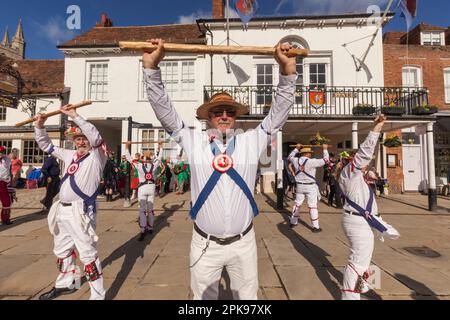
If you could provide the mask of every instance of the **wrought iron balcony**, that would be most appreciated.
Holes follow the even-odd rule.
[[[412,115],[415,107],[424,105],[428,105],[428,90],[424,88],[394,87],[349,87],[339,86],[333,87],[315,88],[304,86],[297,86],[295,94],[295,102],[290,114],[305,116],[312,115],[316,116],[325,115],[338,115],[342,116],[355,115],[369,115],[378,114],[382,112],[386,113],[395,110],[391,115]],[[259,86],[204,86],[204,98],[206,102],[211,96],[219,92],[227,92],[237,101],[248,106],[250,111],[249,115],[263,115],[267,114],[274,98],[276,87],[272,86],[263,85]]]

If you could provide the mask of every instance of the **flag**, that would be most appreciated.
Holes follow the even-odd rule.
[[[237,81],[239,86],[246,82],[250,79],[250,76],[239,66],[231,61],[229,61],[229,66]],[[224,56],[225,63],[227,63],[227,61]]]
[[[417,14],[417,0],[400,0],[400,6],[401,12],[402,10],[401,16],[405,18],[407,26],[407,30],[408,32],[412,24],[413,18],[415,18]]]
[[[257,0],[234,0],[234,8],[242,21],[242,22],[246,24],[253,18],[257,11],[259,7]]]

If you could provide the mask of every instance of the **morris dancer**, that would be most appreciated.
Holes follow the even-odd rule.
[[[148,151],[144,153],[144,163],[137,162],[133,163],[133,160],[128,150],[130,143],[127,143],[125,149],[125,156],[128,162],[133,164],[138,173],[139,183],[138,187],[139,215],[140,237],[139,235],[138,241],[143,241],[147,233],[152,233],[154,225],[154,207],[155,185],[155,178],[156,172],[161,162],[162,152],[162,144],[159,144],[159,149],[155,158],[152,152]]]
[[[350,155],[342,160],[336,167],[335,177],[341,188],[345,201],[342,223],[343,229],[350,242],[351,248],[351,253],[348,260],[348,264],[345,269],[343,282],[342,297],[343,300],[360,300],[360,293],[368,292],[368,287],[365,281],[369,275],[369,268],[374,247],[374,231],[382,242],[384,235],[392,239],[396,239],[400,236],[397,230],[382,220],[379,214],[373,191],[369,187],[364,180],[363,172],[365,168],[371,161],[380,133],[385,121],[384,115],[380,115],[375,120],[375,126],[354,156]]]
[[[296,181],[296,197],[290,221],[291,227],[297,226],[299,217],[298,212],[306,196],[309,209],[310,217],[312,225],[312,232],[318,233],[322,231],[319,224],[319,213],[317,208],[318,200],[320,200],[320,193],[318,184],[316,178],[316,169],[329,163],[329,156],[326,144],[323,144],[323,159],[312,159],[313,150],[308,147],[303,147],[299,143],[291,153],[288,158],[294,168],[292,173]]]
[[[55,202],[51,207],[48,217],[49,229],[54,238],[54,254],[58,257],[57,264],[60,273],[53,288],[39,297],[40,300],[51,300],[62,294],[74,293],[78,289],[74,287],[76,266],[75,261],[76,257],[75,248],[77,249],[81,261],[84,265],[84,271],[91,290],[90,300],[103,300],[105,296],[101,264],[97,254],[96,245],[98,238],[95,232],[96,222],[96,199],[103,169],[107,160],[106,147],[97,129],[76,113],[76,111],[67,109],[71,105],[67,105],[61,108],[62,112],[70,117],[78,127],[71,127],[65,132],[66,137],[73,140],[76,150],[63,149],[53,145],[44,127],[45,119],[39,113],[35,126],[36,141],[42,150],[61,160],[65,163],[64,176],[61,181],[61,187],[59,196],[60,200]]]
[[[197,117],[208,121],[213,130],[208,130],[209,134],[189,129],[178,115],[165,90],[158,65],[165,55],[162,39],[151,39],[152,44],[157,45],[157,50],[151,53],[143,53],[144,76],[149,100],[158,119],[162,125],[186,152],[191,169],[192,208],[190,212],[194,225],[190,256],[191,274],[191,286],[195,299],[213,300],[218,298],[218,289],[223,267],[226,266],[231,282],[231,289],[235,299],[257,299],[258,284],[257,251],[252,219],[259,213],[253,194],[256,173],[260,157],[271,141],[271,135],[277,132],[284,124],[294,100],[296,78],[296,59],[288,57],[282,53],[291,48],[289,44],[277,45],[274,57],[280,65],[281,73],[278,88],[268,115],[256,129],[238,135],[234,133],[236,118],[249,112],[247,107],[235,101],[226,93],[219,93],[211,97],[210,101],[197,108]]]
[[[4,146],[0,146],[0,198],[2,205],[1,216],[1,220],[3,225],[11,225],[12,223],[10,219],[11,207],[11,199],[10,194],[8,191],[8,185],[12,182],[11,164],[11,160],[6,154],[6,149]]]

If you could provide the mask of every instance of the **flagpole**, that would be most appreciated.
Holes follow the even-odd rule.
[[[229,0],[226,0],[226,10],[227,28],[227,46],[230,46],[230,34],[229,36],[230,31],[229,26],[230,26],[229,19]],[[230,55],[227,55],[226,65],[227,73],[229,74],[231,73],[230,66]]]

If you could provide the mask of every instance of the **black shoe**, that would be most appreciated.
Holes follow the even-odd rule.
[[[148,234],[152,234],[153,233],[153,229],[148,229],[147,232]]]
[[[141,233],[138,239],[138,241],[142,242],[144,239],[146,235],[146,232],[142,232],[144,233]]]
[[[56,298],[61,295],[65,295],[73,293],[77,291],[77,289],[75,288],[57,288],[53,287],[51,290],[41,295],[40,294],[39,300],[52,300]]]
[[[322,232],[322,229],[320,228],[313,228],[312,231],[314,233],[318,233]]]
[[[7,221],[3,221],[2,224],[5,225],[12,225],[13,223],[13,222],[9,220]]]
[[[296,224],[294,224],[290,223],[290,228],[292,228],[296,227]]]

